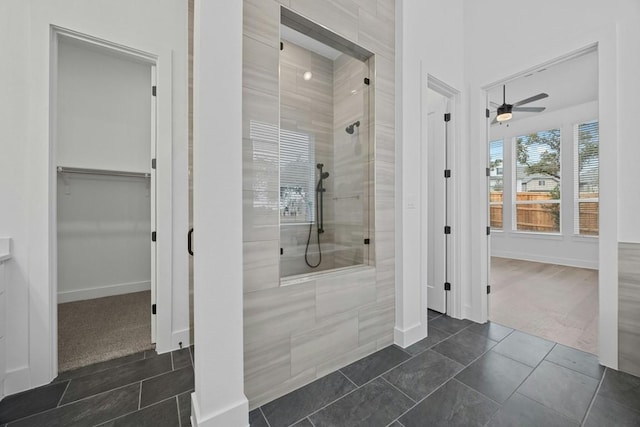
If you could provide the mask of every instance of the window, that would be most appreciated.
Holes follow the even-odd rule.
[[[314,221],[315,197],[314,179],[315,175],[315,156],[314,141],[309,134],[280,129],[280,210],[281,220],[285,222],[297,222],[308,223]]]
[[[574,126],[575,164],[575,191],[576,199],[574,205],[574,233],[581,235],[591,235],[598,236],[599,230],[599,122],[595,120]]]
[[[515,158],[516,171],[515,176],[515,206],[514,225],[516,230],[549,233],[560,233],[560,200],[560,148],[561,140],[560,129],[553,129],[516,137]]]
[[[503,139],[489,142],[490,166],[489,182],[490,206],[490,224],[493,229],[503,229],[503,192],[504,188],[503,173]]]

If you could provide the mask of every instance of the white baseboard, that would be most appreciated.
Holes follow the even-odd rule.
[[[172,346],[176,349],[180,349],[180,343],[182,344],[182,348],[186,348],[186,347],[190,346],[190,331],[188,328],[182,330],[173,332],[172,337]]]
[[[4,380],[4,395],[6,396],[17,393],[27,390],[31,388],[30,375],[30,371],[28,367],[24,367],[18,369],[6,372]]]
[[[553,257],[536,254],[522,253],[508,251],[504,252],[492,250],[491,256],[503,258],[514,259],[525,261],[538,262],[543,263],[560,265],[572,267],[592,269],[599,269],[598,262],[596,261],[581,259],[577,259],[562,257]]]
[[[427,337],[427,324],[418,323],[407,329],[402,330],[397,327],[394,328],[394,343],[402,348],[406,348],[411,345]]]
[[[58,292],[58,303],[63,303],[75,301],[91,299],[124,294],[149,290],[151,289],[151,285],[150,281],[144,281],[142,282],[136,282],[111,285],[94,288],[90,288],[68,291],[64,291]]]
[[[248,401],[244,396],[233,406],[219,410],[211,414],[205,415],[201,414],[197,401],[196,394],[194,391],[191,395],[192,412],[191,410],[191,425],[194,427],[245,427],[249,427],[249,422],[248,418],[249,408]]]

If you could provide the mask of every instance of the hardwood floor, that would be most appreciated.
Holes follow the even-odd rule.
[[[494,322],[597,355],[598,327],[598,270],[579,268],[502,258],[492,257],[491,266],[491,296],[489,306],[489,318]]]

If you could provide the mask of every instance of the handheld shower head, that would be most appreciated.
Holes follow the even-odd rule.
[[[323,172],[321,176],[323,178],[321,179],[326,179],[330,176],[329,172]]]

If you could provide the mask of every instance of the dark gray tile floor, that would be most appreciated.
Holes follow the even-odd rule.
[[[88,366],[60,374],[51,384],[4,398],[0,403],[0,426],[22,426],[149,426],[186,427],[190,425],[190,394],[194,388],[192,347],[161,355],[148,351]]]
[[[429,337],[405,349],[394,346],[387,347],[344,368],[250,412],[250,427],[294,426],[299,427],[342,426],[390,427],[441,426],[640,426],[640,378],[599,366],[595,356],[493,323],[483,325],[452,319],[429,310]]]
[[[429,337],[405,349],[390,346],[252,411],[249,415],[250,427],[386,426],[391,427],[434,426],[640,426],[640,378],[600,366],[595,356],[492,323],[481,325],[449,318],[430,311]],[[151,352],[144,352],[64,373],[48,385],[4,398],[0,403],[0,426],[189,426],[190,394],[194,389],[193,347],[162,355]]]

